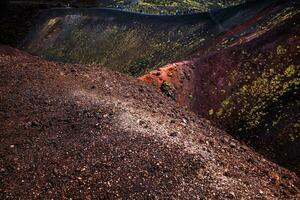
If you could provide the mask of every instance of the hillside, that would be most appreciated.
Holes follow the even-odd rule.
[[[0,26],[1,32],[0,39],[0,43],[17,47],[24,39],[27,34],[33,27],[39,19],[38,15],[46,9],[55,8],[66,8],[68,5],[74,8],[97,8],[101,7],[108,8],[117,9],[121,11],[134,11],[139,13],[166,14],[181,14],[207,11],[207,7],[218,8],[235,5],[240,1],[235,0],[223,2],[225,1],[207,1],[200,3],[197,1],[152,1],[127,1],[105,0],[98,1],[96,0],[0,0]]]
[[[300,159],[299,103],[299,71],[300,59],[299,48],[300,42],[299,35],[299,5],[291,2],[284,4],[280,3],[274,4],[259,12],[240,24],[231,28],[205,43],[198,51],[181,61],[169,64],[140,78],[159,89],[164,85],[168,86],[168,93],[181,104],[186,106],[200,115],[214,122],[220,127],[232,133],[240,139],[245,141],[270,158],[300,173]]]
[[[80,10],[76,9],[62,10],[56,9],[45,13],[39,24],[28,38],[22,48],[31,53],[43,56],[48,59],[74,63],[96,63],[118,71],[137,76],[142,74],[150,68],[154,68],[165,64],[179,57],[186,55],[202,43],[208,35],[205,31],[204,26],[209,20],[206,15],[201,15],[193,17],[187,16],[183,18],[180,16],[162,16],[142,15],[103,9],[96,9]],[[196,37],[201,39],[195,40]]]
[[[68,9],[50,10],[44,13],[37,26],[27,38],[22,48],[29,52],[49,59],[73,63],[96,63],[111,69],[135,76],[142,75],[140,79],[161,90],[181,105],[212,121],[216,125],[251,145],[270,159],[300,173],[299,130],[299,96],[298,92],[299,82],[298,78],[299,68],[299,40],[298,36],[299,4],[295,1],[257,1],[209,13],[179,15],[175,16],[158,15],[152,15],[104,9]]]
[[[23,49],[31,53],[42,56],[48,59],[74,63],[81,63],[85,64],[96,63],[121,72],[136,76],[141,75],[150,70],[189,56],[217,34],[232,26],[248,18],[247,14],[257,13],[261,10],[266,8],[270,4],[268,1],[259,3],[236,7],[214,13],[213,17],[208,13],[172,16],[162,16],[134,13],[122,11],[105,9],[52,9],[44,13],[35,29],[29,35],[22,46]],[[225,19],[233,17],[238,10],[240,15],[237,21],[228,22],[224,27],[220,28],[215,25],[216,21],[221,22]]]
[[[56,6],[66,6],[68,5],[74,7],[113,7],[121,9],[141,12],[148,13],[155,13],[159,14],[166,13],[171,14],[189,12],[205,12],[211,9],[215,9],[224,8],[240,4],[246,2],[243,0],[183,0],[185,1],[177,0],[116,0],[5,0],[8,2],[28,4],[40,4]]]
[[[0,138],[1,142],[0,153],[0,199],[68,199],[72,198],[89,199],[99,198],[108,199],[139,199],[143,198],[158,199],[168,198],[183,199],[218,199],[222,198],[239,199],[299,199],[298,179],[295,175],[264,159],[246,146],[235,140],[222,131],[212,126],[209,122],[183,110],[154,89],[133,78],[110,71],[96,65],[75,65],[50,62],[7,47],[0,46],[0,122]]]
[[[86,199],[213,199],[268,199],[300,200],[300,115],[299,88],[300,78],[300,3],[296,0],[251,0],[247,1],[197,0],[170,1],[142,0],[88,0],[18,1],[8,4],[9,0],[0,1],[0,174],[0,199]]]
[[[215,9],[224,8],[240,4],[245,1],[239,0],[228,0],[230,1],[222,0],[184,0],[186,1],[178,0],[172,0],[174,1],[166,0],[124,0],[126,1],[120,0],[108,1],[99,5],[107,6],[111,6],[121,8],[127,10],[150,13],[164,14],[175,14],[191,12],[206,12],[211,9]]]

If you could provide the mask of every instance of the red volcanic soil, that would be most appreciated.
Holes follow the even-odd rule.
[[[244,62],[239,55],[233,56],[234,51],[243,50],[247,51],[250,45],[255,43],[258,48],[263,48],[259,45],[265,42],[267,36],[269,41],[274,40],[272,45],[276,48],[282,38],[287,38],[297,32],[299,28],[296,24],[299,19],[299,14],[289,20],[290,14],[288,11],[284,12],[284,6],[279,5],[275,6],[272,5],[255,14],[248,19],[208,40],[202,47],[188,57],[177,62],[168,64],[139,77],[139,79],[147,83],[155,86],[159,89],[164,80],[174,86],[176,99],[181,105],[186,105],[193,108],[193,110],[199,112],[204,116],[209,117],[208,110],[222,101],[224,96],[224,79],[227,79],[226,67],[234,68],[236,66],[230,66]],[[191,102],[187,94],[197,95],[202,95],[199,99],[206,102]],[[280,29],[284,29],[288,28],[291,29],[282,34],[275,30],[273,30],[281,25]],[[282,16],[277,25],[274,16],[278,15],[280,19],[280,12]],[[209,91],[213,90],[223,93],[217,95]],[[238,13],[237,16],[233,16],[229,21],[238,17]],[[199,93],[195,94],[195,90],[200,90]],[[280,34],[280,38],[275,38]],[[291,45],[296,45],[298,41],[296,43]],[[202,90],[204,87],[206,91]],[[204,95],[211,95],[209,96],[202,96]],[[201,108],[197,107],[198,104]],[[270,41],[266,43],[271,43]]]
[[[255,146],[258,150],[279,163],[292,168],[300,175],[300,160],[299,111],[299,88],[300,46],[299,5],[278,3],[271,6],[228,30],[216,36],[216,38],[209,41],[200,49],[192,55],[181,61],[164,66],[141,77],[139,79],[160,89],[163,83],[167,83],[175,99],[180,105],[188,107],[199,115],[208,119],[222,128]],[[238,15],[234,19],[238,19]]]
[[[292,173],[266,160],[247,147],[220,130],[211,126],[209,122],[181,109],[175,104],[154,89],[133,78],[92,65],[74,65],[51,62],[2,46],[0,52],[0,192],[0,199],[140,199],[144,198],[155,199],[164,199],[168,198],[181,199],[299,199],[298,178]]]

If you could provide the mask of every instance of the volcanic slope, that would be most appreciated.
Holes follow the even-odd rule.
[[[219,34],[215,38],[208,41],[192,55],[180,61],[167,65],[144,76],[141,79],[164,90],[170,96],[177,100],[181,104],[186,106],[200,115],[214,122],[224,129],[244,140],[275,161],[296,171],[300,174],[299,98],[300,48],[299,4],[294,1],[275,1],[267,7],[256,14],[250,15],[248,19],[239,24]],[[239,13],[234,17],[225,21],[231,21],[239,18]],[[220,26],[226,26],[223,22]]]
[[[98,2],[103,6],[114,6],[121,7],[122,9],[145,12],[150,13],[168,13],[189,12],[205,12],[209,9],[223,8],[235,5],[240,4],[245,1],[237,0],[231,0],[227,1],[221,0],[208,0],[204,1],[200,0],[188,0],[190,1],[175,0],[171,1],[167,0],[159,0],[161,1],[153,0],[141,0],[117,1],[111,0],[113,1],[102,2]]]
[[[168,0],[127,0],[123,1],[117,0],[78,0],[74,1],[62,0],[29,0],[31,1],[25,0],[19,0],[18,3],[36,4],[40,3],[40,4],[57,6],[62,5],[66,5],[70,2],[70,6],[81,7],[93,7],[97,6],[104,7],[111,7],[118,8],[124,10],[128,10],[141,12],[146,13],[155,13],[159,14],[163,12],[164,13],[192,12],[204,12],[210,9],[222,8],[237,5],[245,1],[239,0],[208,0],[204,1],[200,0],[187,0],[189,1],[175,0],[170,1]]]
[[[140,75],[151,69],[161,66],[191,52],[194,47],[198,46],[205,40],[204,36],[208,34],[205,31],[204,26],[209,20],[206,15],[195,17],[163,16],[147,15],[115,10],[103,9],[53,9],[43,13],[36,28],[28,36],[22,48],[28,52],[42,56],[48,59],[72,63],[92,64],[94,63],[102,65],[112,69],[132,75]],[[192,43],[192,38],[197,36],[198,40]]]
[[[91,64],[93,63],[102,65],[108,68],[136,76],[141,75],[148,71],[172,62],[185,58],[203,46],[206,41],[210,41],[213,36],[236,24],[248,19],[251,16],[266,8],[270,3],[268,0],[263,2],[251,3],[230,8],[213,13],[204,13],[187,15],[169,16],[152,15],[105,9],[51,9],[43,13],[35,29],[30,33],[22,46],[23,49],[31,53],[42,56],[48,59],[72,63]],[[236,13],[239,13],[238,20],[233,20],[220,28],[215,23],[231,17]]]
[[[144,198],[159,199],[173,198],[178,199],[220,199],[224,198],[241,199],[299,199],[299,189],[296,185],[299,180],[294,174],[266,160],[244,145],[233,139],[224,132],[211,126],[209,122],[181,109],[174,103],[151,87],[136,79],[93,65],[77,65],[49,62],[8,47],[1,46],[0,51],[0,142],[0,199],[63,199],[67,198],[90,199],[140,199]]]

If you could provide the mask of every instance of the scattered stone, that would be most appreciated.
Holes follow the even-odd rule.
[[[173,132],[171,133],[170,134],[171,137],[176,137],[178,134],[178,132]]]
[[[28,122],[26,125],[27,128],[32,128],[37,129],[41,128],[41,124],[39,122],[35,121],[30,121],[32,122]]]
[[[225,137],[223,137],[222,140],[223,143],[229,143],[229,138]]]
[[[137,93],[136,80],[120,76],[116,77],[108,70],[90,71],[91,75],[97,73],[97,84],[90,80],[90,86],[96,84],[99,89],[92,94],[74,90],[74,94],[64,93],[78,83],[82,89],[88,82],[88,77],[82,80],[80,66],[78,66],[78,80],[65,80],[53,78],[53,74],[57,75],[57,67],[53,67],[51,71],[43,66],[40,60],[34,65],[30,64],[26,70],[15,65],[16,61],[9,57],[11,65],[2,67],[1,72],[6,74],[5,82],[12,82],[16,79],[22,81],[25,73],[28,78],[22,83],[24,88],[32,88],[40,94],[31,96],[33,100],[20,91],[20,95],[12,95],[6,91],[17,91],[21,88],[13,88],[10,83],[1,94],[4,99],[10,99],[14,101],[10,106],[2,106],[5,112],[16,110],[23,112],[12,114],[17,116],[12,120],[4,120],[4,127],[1,133],[1,142],[3,147],[0,152],[5,162],[0,168],[5,168],[9,176],[1,174],[8,183],[3,185],[4,196],[26,199],[33,199],[37,196],[44,199],[50,199],[54,196],[65,196],[69,198],[81,196],[86,197],[89,187],[94,198],[108,194],[107,198],[112,197],[127,199],[131,197],[142,199],[147,195],[158,194],[158,199],[170,196],[189,199],[198,199],[198,194],[205,194],[204,199],[228,198],[228,193],[231,198],[254,198],[259,195],[259,189],[264,188],[266,199],[271,199],[271,195],[276,194],[282,195],[282,199],[298,199],[291,192],[291,185],[297,183],[298,179],[295,175],[284,170],[269,161],[264,161],[251,150],[249,152],[233,151],[222,153],[218,150],[228,148],[230,143],[223,144],[220,140],[220,136],[226,133],[212,127],[202,119],[195,117],[195,121],[184,111],[178,108],[168,99],[159,94],[141,96]],[[35,119],[44,120],[43,131],[39,134],[31,134],[32,130],[28,130],[23,126],[11,127],[12,122],[18,120],[24,116],[28,116]],[[48,96],[55,99],[51,112],[38,100],[41,95]],[[126,91],[130,93],[133,98],[128,101],[128,109],[114,102],[124,101],[123,95]],[[270,171],[275,171],[280,178],[274,184],[266,174]],[[106,82],[118,82],[109,96],[105,87]],[[98,119],[101,113],[106,117],[115,119],[110,123],[104,123]],[[154,110],[158,110],[158,114],[151,115],[151,110],[144,109],[151,103]],[[13,144],[21,148],[30,145],[31,150],[16,151]],[[223,174],[226,167],[230,171],[232,179],[227,178]],[[245,161],[250,155],[256,161],[255,165]],[[39,79],[42,72],[46,79],[40,84],[35,84]],[[96,132],[94,127],[101,123],[103,130]],[[149,129],[141,129],[139,125],[149,124]],[[37,127],[41,126],[40,122],[33,123],[29,126]],[[246,181],[253,182],[253,186],[243,185]],[[201,136],[208,145],[198,142]],[[180,124],[191,124],[188,130]],[[125,191],[123,195],[117,196],[119,190]],[[289,176],[288,180],[281,177],[285,174]],[[78,130],[69,129],[73,124]],[[56,126],[48,126],[50,120]],[[168,138],[180,136],[180,140]],[[236,146],[240,147],[240,143],[234,141]],[[97,101],[105,96],[105,101]],[[19,184],[24,179],[26,184]],[[172,111],[174,116],[167,115]],[[60,83],[62,88],[56,88]],[[95,114],[100,109],[99,116]],[[104,122],[111,121],[103,118]],[[46,182],[45,187],[40,184]],[[277,180],[276,174],[273,179]]]
[[[145,128],[147,128],[147,124],[146,121],[142,120],[138,120],[139,125]]]
[[[155,72],[156,77],[157,76],[160,76],[162,74],[160,73],[162,72],[159,71]]]
[[[236,143],[232,142],[230,142],[230,146],[231,148],[235,148],[236,147]]]
[[[235,198],[235,193],[234,192],[230,192],[228,195],[228,197],[232,199]]]
[[[95,127],[98,129],[101,129],[101,124],[100,123],[96,123]]]
[[[165,94],[173,99],[175,99],[175,90],[174,86],[173,86],[169,83],[167,81],[163,81],[163,82],[160,88],[163,93],[165,93]]]

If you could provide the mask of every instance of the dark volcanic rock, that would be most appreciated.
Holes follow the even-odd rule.
[[[298,178],[288,171],[264,159],[250,149],[240,148],[241,144],[228,136],[222,131],[213,127],[205,120],[199,118],[191,113],[183,111],[175,104],[158,92],[135,79],[106,70],[98,66],[70,65],[49,62],[6,47],[0,47],[0,123],[0,199],[67,199],[71,198],[86,199],[145,199],[164,199],[168,198],[181,199],[220,199],[225,197],[240,199],[299,199],[299,191],[296,185]],[[177,131],[176,137],[170,137],[169,133]],[[234,142],[237,148],[230,148],[230,142]],[[24,126],[29,121],[32,128]],[[75,66],[77,73],[70,73]],[[10,118],[5,117],[4,113],[10,113]],[[144,87],[146,92],[139,92]],[[96,86],[93,90],[90,86]]]

